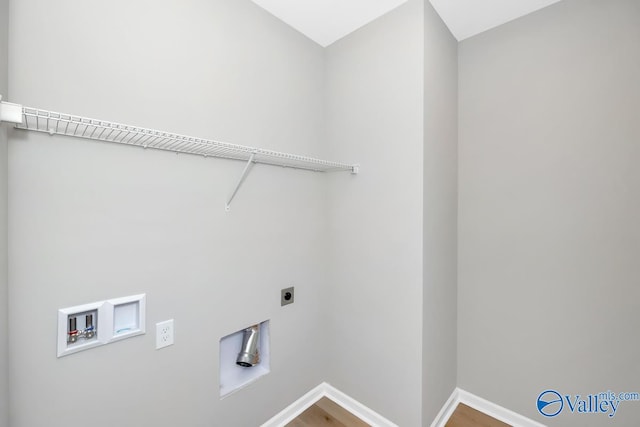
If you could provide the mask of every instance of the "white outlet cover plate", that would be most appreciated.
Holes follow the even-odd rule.
[[[174,344],[174,320],[170,319],[156,324],[156,349],[160,349]]]

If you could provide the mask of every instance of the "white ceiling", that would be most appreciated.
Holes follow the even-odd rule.
[[[325,47],[408,1],[406,0],[252,0],[257,4],[319,44]],[[552,4],[561,0],[430,0],[455,37],[462,40]]]
[[[325,47],[406,2],[408,0],[253,0],[254,2],[321,45]]]
[[[528,14],[557,2],[561,0],[429,0],[447,25],[454,36],[460,41]]]

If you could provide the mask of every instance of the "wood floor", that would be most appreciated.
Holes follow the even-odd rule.
[[[372,427],[343,408],[327,398],[322,398],[317,402],[284,427],[323,427],[327,426],[336,427]],[[513,427],[508,424],[495,419],[464,404],[459,404],[447,423],[445,427]]]
[[[445,426],[446,427],[512,427],[510,425],[495,419],[464,404],[459,404],[458,406]]]
[[[306,410],[290,423],[284,427],[322,427],[326,426],[337,427],[372,427],[329,399],[324,397]]]

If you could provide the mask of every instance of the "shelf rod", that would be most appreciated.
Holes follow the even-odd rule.
[[[348,171],[354,174],[358,174],[358,165],[330,161],[298,155],[198,138],[122,124],[43,110],[0,101],[0,121],[14,124],[16,129],[34,131],[100,141],[210,157],[216,157],[246,161],[251,153],[255,153],[254,163],[258,163],[319,172]]]
[[[229,198],[225,205],[225,211],[230,212],[230,205],[249,172],[253,164],[256,153],[254,151],[251,155],[243,171],[233,192]]]
[[[12,123],[16,129],[47,133],[51,135],[60,135],[158,150],[209,157],[246,161],[247,163],[235,189],[225,205],[227,212],[232,201],[249,172],[252,165],[258,163],[274,166],[320,172],[348,171],[352,174],[359,174],[359,165],[336,162],[292,154],[187,136],[168,132],[56,112],[28,107],[3,101],[0,94],[0,122]]]

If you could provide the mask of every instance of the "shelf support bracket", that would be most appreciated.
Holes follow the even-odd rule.
[[[2,101],[2,95],[0,95],[0,122],[5,122],[17,124],[22,124],[23,121],[22,116],[22,105],[5,102]]]
[[[254,162],[255,157],[256,153],[254,151],[251,155],[247,162],[247,163],[241,175],[233,192],[229,198],[225,205],[225,211],[230,212],[230,205],[249,172]]]

